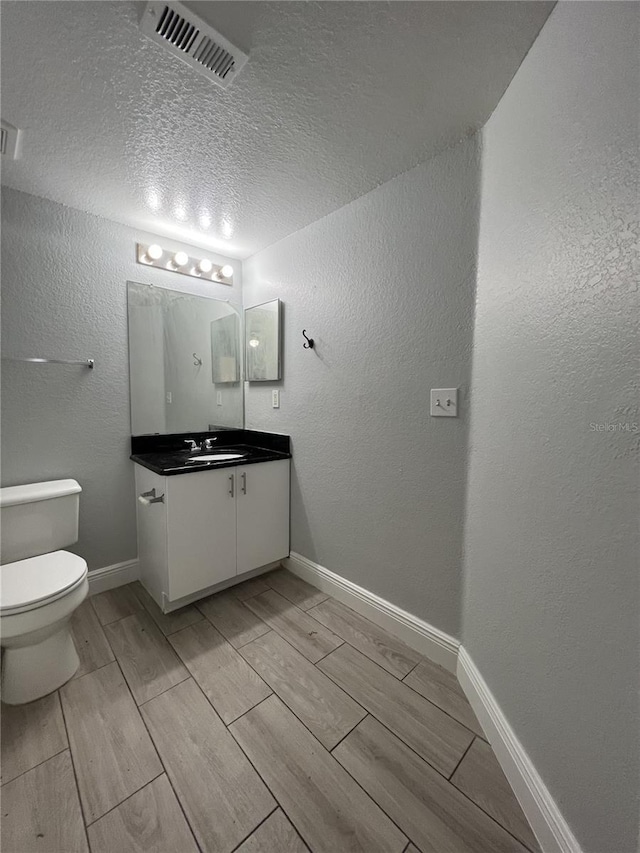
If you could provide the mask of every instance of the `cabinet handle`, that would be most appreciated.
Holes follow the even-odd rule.
[[[246,495],[247,493],[247,477],[246,472],[243,472],[241,476],[242,480],[242,493]]]
[[[230,485],[229,490],[229,495],[234,498],[234,476],[233,474],[229,476]]]

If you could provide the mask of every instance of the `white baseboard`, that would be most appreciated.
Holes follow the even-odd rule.
[[[138,560],[136,559],[90,571],[88,575],[89,587],[89,596],[102,592],[127,584],[139,578],[139,567]]]
[[[489,740],[503,770],[537,838],[544,853],[582,853],[580,846],[547,788],[473,661],[464,647],[460,646],[458,654],[457,677]]]
[[[335,598],[388,631],[398,637],[414,649],[449,670],[455,673],[459,641],[395,605],[304,557],[293,552],[282,563],[294,574]]]

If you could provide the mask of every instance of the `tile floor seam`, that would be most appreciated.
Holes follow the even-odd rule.
[[[37,763],[13,777],[0,784],[0,790],[10,783],[15,781],[48,761],[66,751],[70,751],[70,746],[68,743],[67,746]]]
[[[231,853],[236,853],[234,852],[245,843],[265,822],[281,807],[277,800],[276,801],[274,796],[276,804],[269,814],[264,818],[260,821],[261,822],[232,849]]]
[[[205,699],[211,706],[214,712],[218,717],[228,733],[232,738],[234,742],[238,747],[243,755],[271,796],[276,804],[276,807],[266,816],[269,817],[279,806],[286,815],[286,813],[282,805],[263,777],[253,763],[250,758],[246,753],[242,746],[234,735],[230,728],[232,724],[226,725],[206,695],[201,687],[195,679],[193,679],[197,687],[203,695]],[[241,843],[243,843],[256,831],[257,827],[256,825]],[[262,701],[247,711],[242,716],[244,716],[270,697],[266,697]],[[195,838],[195,833],[189,822],[187,821],[190,828]],[[265,822],[266,818],[258,823],[258,826]],[[287,814],[287,817],[294,826],[293,822]]]
[[[107,811],[106,812],[85,825],[87,829],[97,823],[105,817],[113,812],[141,791],[162,776],[166,774],[163,766],[163,770],[135,791],[130,794]]]
[[[450,781],[445,774],[436,767],[428,760],[407,743],[405,741],[400,735],[394,732],[373,712],[367,709],[365,706],[360,706],[381,725],[423,761],[432,769],[436,771],[444,780],[448,782]],[[324,673],[335,684],[342,689],[359,705],[357,701],[348,690],[333,679],[328,673]],[[472,732],[468,732],[473,735],[471,744],[476,736]],[[467,752],[471,745],[470,743],[469,746],[465,748],[465,753]]]
[[[214,710],[218,715],[225,726],[227,727],[250,711],[252,710],[264,701],[273,695],[277,695],[270,685],[265,681],[257,670],[252,666],[250,662],[245,659],[244,656],[240,655],[241,658],[258,677],[260,680],[271,692],[257,703],[250,708],[242,712],[239,716],[227,723],[223,719],[205,692],[204,689],[194,674],[190,671],[188,666],[182,658],[177,650],[174,650],[182,662],[189,672],[189,677],[193,678],[197,685],[205,696],[205,697]],[[234,647],[231,644],[224,636],[223,638],[231,648],[239,654],[239,650]],[[251,640],[249,643],[243,645],[248,645],[256,640]],[[213,626],[216,631],[217,629]]]
[[[272,586],[267,579],[268,574],[272,574],[269,572],[264,578],[265,583],[274,591],[279,593],[284,598],[299,609],[306,612],[319,604],[324,602],[317,602],[311,605],[307,608],[302,607],[297,603],[290,600],[287,596],[280,592],[277,588]],[[315,587],[312,588],[318,589],[318,593],[319,592],[326,595],[325,600],[333,596],[327,594]],[[279,569],[285,571],[289,571],[286,567],[280,564]],[[300,578],[297,579],[310,586],[314,586]],[[278,571],[278,569],[275,569],[271,571]],[[297,578],[297,575],[292,575]]]
[[[365,712],[365,716],[360,720],[355,723],[351,728],[329,751],[332,755],[335,749],[351,734],[354,730],[370,716],[372,716],[364,708]]]
[[[456,723],[464,728],[473,738],[480,737],[477,733],[470,729],[463,723],[446,710],[442,708],[433,701],[429,699],[409,685],[404,682],[404,678],[400,679],[396,676],[395,676],[363,652],[350,644],[346,639],[343,644],[350,646],[354,651],[366,657],[370,661],[381,668],[386,673],[393,676],[398,681],[403,684],[418,696],[440,711],[445,714]],[[335,651],[337,651],[342,647],[337,647],[320,660],[323,660]],[[354,697],[349,694],[354,701],[358,701]],[[316,662],[320,663],[321,661]]]
[[[328,652],[321,658],[316,661],[310,663],[315,666],[335,651],[342,647],[347,641],[343,640],[341,644]],[[335,635],[338,636],[340,635]],[[323,670],[318,670],[321,671]]]
[[[204,619],[210,623],[224,638],[233,648],[237,650],[254,641],[257,638],[253,638],[239,645],[234,645],[226,635],[209,617],[197,608],[202,615]],[[262,622],[263,622],[268,630],[273,630],[268,624],[247,607],[248,612],[252,613],[257,618]],[[245,601],[236,600],[241,604],[244,605]],[[259,595],[263,593],[258,593]]]
[[[470,728],[451,713],[439,705],[433,700],[425,696],[419,691],[410,684],[406,683],[405,679],[412,673],[409,673],[400,680],[404,684],[415,693],[420,696],[424,699],[429,702],[437,708],[466,729],[470,733],[474,736],[486,741],[486,739]],[[466,694],[465,697],[466,700]]]
[[[271,687],[272,691],[271,695],[275,695],[294,715],[311,734],[318,739],[316,735],[312,732],[304,722],[298,715],[294,709],[290,707],[288,703],[274,690]],[[363,711],[366,717],[368,713],[364,707],[345,691],[339,685],[335,685],[335,682],[331,682],[336,686],[343,692],[353,701],[355,705]],[[290,643],[276,631],[275,633],[285,642],[296,652],[301,655],[304,659],[306,661],[312,665],[312,666],[316,666],[316,664],[311,662],[306,658],[305,659],[303,654]],[[251,663],[249,660],[247,663],[256,674],[264,681],[264,680],[260,674]],[[340,739],[340,743],[359,723],[363,720],[359,720],[349,731],[349,732]],[[331,752],[331,750],[335,748],[336,745],[330,749],[324,747],[327,751]],[[325,675],[318,667],[317,668],[320,674]],[[253,709],[248,709],[248,711],[243,713],[241,716],[245,716],[243,715],[248,712]],[[257,642],[255,641],[262,638],[256,638],[256,640],[250,642]],[[265,682],[269,688],[271,686],[266,682]],[[266,700],[261,700],[259,704]],[[258,706],[255,704],[254,708]],[[262,635],[263,637],[268,635]],[[266,699],[271,697],[265,697]],[[237,718],[240,719],[240,717]],[[245,644],[248,645],[250,644]],[[244,655],[243,658],[244,660]]]
[[[470,803],[481,811],[504,831],[513,838],[530,853],[533,853],[528,846],[524,843],[505,827],[497,820],[489,814],[476,803],[468,796],[456,786],[452,783],[444,776],[440,773],[443,779],[449,784],[457,791],[465,797]],[[337,757],[336,759],[338,762],[362,789],[385,814],[387,813],[377,800],[370,794],[366,790],[355,777],[353,777],[348,768],[343,765]],[[416,841],[398,824],[388,815],[389,819],[393,821],[401,832],[409,839],[409,843],[407,847],[413,844],[419,851],[420,848],[417,841]],[[372,714],[371,716],[375,719],[382,725],[390,732],[393,737],[394,733],[389,729],[380,721]],[[432,765],[423,758],[416,753],[415,754],[420,758],[427,764],[430,768],[435,770]],[[411,749],[398,735],[394,735],[398,740],[410,749]],[[468,750],[470,746],[465,751],[465,755]],[[416,750],[411,750],[414,752]]]
[[[202,847],[199,842],[195,831],[188,818],[188,817],[172,781],[169,773],[154,739],[151,731],[143,714],[139,712],[139,715],[146,731],[151,741],[153,747],[157,755],[164,774],[166,777],[172,792],[181,811],[198,850],[203,853]],[[179,685],[174,685],[173,687],[167,689],[171,689]],[[180,684],[184,684],[184,682],[180,682]],[[152,699],[147,701],[153,701]],[[154,778],[160,778],[158,776]]]
[[[307,843],[302,834],[298,829],[294,820],[288,813],[284,806],[279,800],[275,794],[271,789],[266,781],[256,768],[238,740],[229,727],[229,732],[234,738],[235,742],[236,742],[251,764],[251,765],[258,774],[260,778],[263,782],[279,806],[298,834],[301,838],[306,847],[313,853],[311,846]],[[408,838],[408,837],[387,814],[384,810],[370,794],[368,794],[356,780],[354,780],[358,785],[364,792],[365,794],[384,815],[398,828],[402,835]],[[307,731],[317,742],[319,747],[330,755],[331,755],[331,751],[326,748],[311,731],[302,720],[299,719],[296,714],[292,710],[292,712],[296,718]],[[346,771],[351,778],[353,778],[351,775],[335,757],[336,756],[332,756],[342,769]],[[287,708],[286,703],[282,702]],[[283,701],[276,696],[281,702]],[[360,724],[358,723],[356,726]]]
[[[262,703],[273,696],[277,696],[273,690],[269,695],[265,697],[253,706],[245,711],[233,720],[228,723],[222,723],[228,728],[247,714],[259,707]],[[211,705],[211,699],[210,701],[207,696],[207,700]],[[198,684],[198,685],[202,691],[202,687]]]
[[[140,708],[152,701],[180,684],[182,684],[190,678],[194,680],[193,676],[187,669],[187,673],[186,677],[175,683],[166,688],[162,691],[150,698],[139,704],[138,704],[134,697],[134,702],[139,710]],[[131,690],[127,681],[127,686],[131,692]]]
[[[433,770],[435,770],[442,778],[471,803],[516,840],[520,844],[533,853],[527,845],[518,838],[499,821],[480,806],[475,801],[428,761],[418,753],[397,734],[390,729],[385,723],[378,719],[375,714],[368,712],[368,715],[374,719],[394,737],[398,739],[402,744],[417,756]],[[476,736],[474,738],[464,752],[452,774],[453,774],[471,748]],[[349,733],[350,734],[362,723],[366,720],[366,716],[363,720],[359,721]],[[413,846],[418,846],[416,842],[412,840]],[[338,744],[332,750],[337,748]],[[375,799],[374,802],[379,805]]]
[[[464,752],[449,776],[448,775],[447,779],[452,785],[455,784],[451,781],[453,776],[462,763],[464,759],[473,745],[475,741],[476,737],[474,737],[470,743],[464,751]],[[458,787],[454,785],[454,787]]]
[[[107,625],[112,625],[125,619],[140,612],[148,612],[142,603],[137,599],[140,604],[140,609],[124,615],[108,622],[102,622],[93,602],[91,602],[101,627],[104,629]],[[99,595],[103,593],[98,593],[95,595]],[[93,598],[93,596],[90,596],[89,599]]]
[[[114,652],[114,659],[91,670],[85,673],[78,677],[73,677],[64,683],[67,684],[74,682],[78,682],[87,676],[91,675],[108,666],[114,663],[117,659]]]
[[[339,765],[342,769],[346,771],[351,778],[355,781],[365,794],[385,815],[399,830],[405,837],[410,838],[406,834],[398,825],[387,813],[383,808],[363,787],[352,775],[347,769],[336,757],[332,755],[332,750],[327,749],[319,740],[317,737],[299,717],[294,712],[289,709],[295,717],[307,731],[317,742],[319,747],[330,755]],[[348,734],[344,736],[346,737],[356,728],[361,724],[366,717],[362,720],[358,721]],[[265,780],[265,783],[277,802],[279,802],[275,796],[275,795],[271,790]],[[287,816],[294,826],[295,826],[292,818],[287,814]],[[278,697],[275,697],[279,699],[285,707],[289,707]],[[283,811],[286,815],[285,807],[280,804]],[[337,747],[337,743],[335,747],[331,748],[334,749]],[[234,737],[237,743],[239,741]],[[233,735],[233,732],[230,733]],[[262,775],[260,778],[262,779]],[[411,841],[411,839],[408,840]]]
[[[531,853],[539,853],[539,851],[534,851],[523,841],[518,837],[509,829],[505,826],[494,816],[489,813],[464,791],[460,789],[457,785],[449,780],[452,786],[471,803],[520,844],[523,848]]]
[[[202,615],[200,611],[197,612],[200,613],[201,618],[192,623],[191,624],[167,633],[165,634],[155,621],[154,622],[165,638],[166,638],[182,631],[188,630],[188,628],[192,627],[198,624],[202,621],[208,621],[204,615]],[[153,616],[149,613],[149,614],[153,620]],[[168,613],[164,615],[169,615]]]
[[[79,786],[78,776],[69,733],[69,728],[67,722],[60,688],[57,692],[59,700],[68,744],[69,753],[79,806],[83,826],[88,850],[91,850],[87,829],[86,817]]]
[[[307,616],[317,623],[320,628],[324,631],[327,631],[331,634],[342,640],[342,643],[330,650],[321,658],[315,661],[309,661],[312,665],[316,665],[318,663],[334,651],[341,647],[346,641],[337,634],[330,629],[325,626],[307,612],[294,603],[289,601],[286,597],[281,595],[278,590],[270,588],[274,592],[281,596],[290,605],[298,610],[303,614]],[[269,630],[274,631],[286,641],[301,654],[303,654],[300,650],[295,647],[277,628],[273,627],[263,619],[258,616],[258,618],[266,624]],[[257,615],[248,606],[247,608],[253,615]],[[249,643],[246,643],[236,648],[240,648]],[[240,602],[245,606],[245,601]],[[248,641],[253,642],[254,640]],[[259,595],[263,593],[259,593]],[[306,657],[305,655],[302,656]],[[305,659],[309,660],[308,658]]]
[[[363,792],[374,804],[396,827],[401,834],[407,839],[408,843],[403,850],[411,843],[415,843],[405,830],[389,815],[385,809],[364,787],[353,775],[346,766],[342,764],[337,757],[332,755],[332,751],[330,754],[339,765],[358,786]],[[354,729],[358,727],[362,721],[360,721],[354,728]]]
[[[400,680],[404,682],[406,678],[408,678],[422,662],[422,660],[419,660],[411,669],[411,670],[404,675]],[[416,652],[417,654],[421,654],[422,653]],[[421,655],[422,658],[425,655]]]

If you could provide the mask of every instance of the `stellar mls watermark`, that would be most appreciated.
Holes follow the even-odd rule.
[[[640,429],[640,425],[636,422],[619,422],[610,422],[600,423],[590,422],[589,427],[590,431],[599,432],[620,432],[637,433]]]

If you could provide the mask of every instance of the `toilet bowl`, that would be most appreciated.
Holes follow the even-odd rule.
[[[2,563],[0,567],[0,644],[2,648],[2,701],[8,704],[21,704],[33,701],[57,689],[74,675],[79,665],[79,658],[70,632],[69,619],[88,594],[87,566],[84,559],[66,550],[53,550],[77,541],[79,484],[72,479],[0,489],[0,512],[2,516]]]
[[[81,558],[64,550],[0,566],[1,587],[0,608],[0,642],[4,651],[2,663],[2,700],[8,704],[22,704],[32,701],[57,689],[74,675],[79,665],[79,660],[68,624],[70,617],[88,594],[87,563]]]

